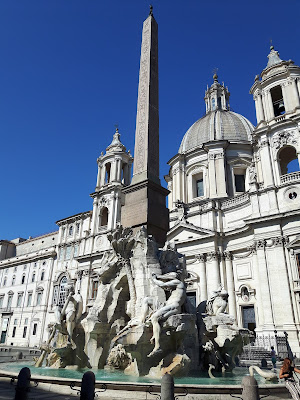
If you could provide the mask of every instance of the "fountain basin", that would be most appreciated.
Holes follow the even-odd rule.
[[[204,376],[177,378],[175,380],[175,392],[185,394],[187,390],[187,400],[214,399],[222,398],[222,400],[232,399],[231,394],[240,395],[242,391],[241,382],[243,376],[248,375],[248,369],[239,367],[235,369],[234,373],[225,377],[219,377],[215,379],[211,379]],[[101,396],[108,398],[132,398],[132,392],[135,392],[134,396],[137,400],[146,398],[151,400],[152,397],[150,393],[160,393],[160,380],[141,377],[126,376],[122,373],[114,372],[110,372],[103,370],[93,370],[96,377],[96,387],[101,388],[103,382],[106,386],[107,390]],[[75,383],[79,388],[82,376],[86,370],[76,370],[78,371],[63,369],[36,368],[29,363],[17,363],[7,363],[1,365],[0,376],[5,377],[16,377],[21,369],[26,366],[30,368],[33,380],[39,381],[39,387],[52,391],[60,392],[59,385],[70,386],[71,383]],[[263,379],[256,375],[255,377],[259,384],[259,391],[260,395],[267,395],[270,400],[290,398],[284,384],[265,384]]]

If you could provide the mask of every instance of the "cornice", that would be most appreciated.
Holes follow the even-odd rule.
[[[62,226],[63,225],[71,222],[75,222],[79,220],[85,219],[87,216],[92,215],[92,211],[87,211],[85,212],[79,213],[69,217],[56,221],[56,223],[58,226]]]
[[[3,260],[0,261],[0,269],[8,267],[14,265],[18,265],[30,262],[37,260],[48,258],[52,258],[56,257],[57,253],[56,252],[55,247],[51,247],[47,249],[46,249],[20,256],[13,257]]]

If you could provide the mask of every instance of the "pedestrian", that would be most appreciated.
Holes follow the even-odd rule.
[[[274,349],[274,346],[271,346],[271,359],[273,366],[274,370],[276,367],[276,353]]]
[[[289,358],[285,358],[283,362],[283,364],[280,370],[279,377],[281,379],[285,379],[285,383],[286,387],[294,400],[300,400],[300,389],[299,382],[295,380],[293,373],[295,372],[300,374],[300,370],[297,368],[292,366],[292,362]]]

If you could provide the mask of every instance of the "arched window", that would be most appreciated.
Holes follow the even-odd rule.
[[[35,282],[35,273],[33,273],[32,276],[32,278],[31,282]]]
[[[107,163],[105,166],[105,184],[108,184],[110,181],[111,165],[111,163]]]
[[[108,209],[107,207],[103,207],[100,213],[100,226],[107,226],[108,222]]]
[[[299,164],[297,155],[296,150],[294,147],[290,146],[285,146],[279,153],[278,158],[280,167],[280,171],[281,175],[285,175],[285,174],[297,171],[299,171]]]
[[[54,293],[53,300],[53,304],[57,305],[62,306],[64,305],[66,298],[66,291],[67,277],[65,276],[63,276],[60,281],[59,284],[54,286]]]
[[[12,287],[15,283],[16,277],[15,278],[15,274],[12,278]]]
[[[21,284],[24,284],[25,282],[25,275],[22,275]]]
[[[44,279],[45,272],[44,269],[41,273],[41,277],[40,280],[43,281]]]
[[[68,235],[71,236],[73,235],[73,228],[72,224],[69,228]]]
[[[212,110],[215,110],[216,106],[216,103],[214,98],[212,98],[212,103],[211,101],[212,106]]]

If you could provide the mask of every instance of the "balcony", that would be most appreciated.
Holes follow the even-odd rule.
[[[12,314],[12,307],[10,306],[6,306],[8,307],[0,307],[0,312],[1,314],[5,314],[7,313]]]
[[[280,176],[280,183],[283,184],[292,182],[300,180],[300,171],[295,171],[297,172],[294,172],[283,175]]]

